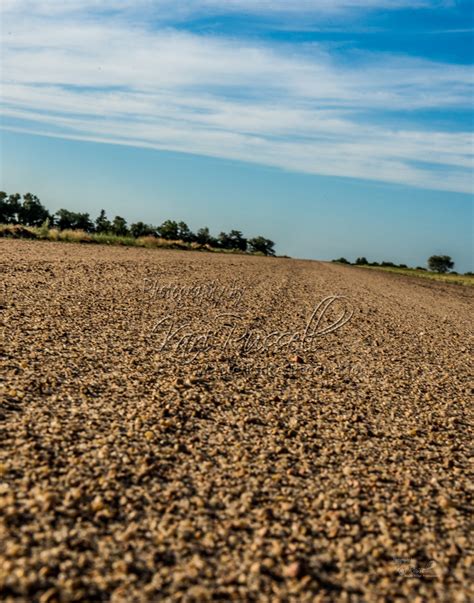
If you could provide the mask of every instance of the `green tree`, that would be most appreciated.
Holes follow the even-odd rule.
[[[203,227],[198,230],[196,234],[196,241],[201,244],[210,244],[212,238],[208,227]]]
[[[171,240],[178,240],[178,236],[179,228],[177,222],[171,220],[167,220],[161,224],[158,228],[158,232],[160,237],[164,239]]]
[[[196,237],[185,222],[182,221],[178,223],[178,239],[183,241],[186,242],[190,242],[195,241]]]
[[[332,261],[332,262],[337,263],[346,264],[350,264],[350,263],[346,258],[342,257],[341,258],[333,260]]]
[[[82,230],[89,233],[94,232],[94,225],[90,218],[89,213],[75,213],[75,222],[74,229]]]
[[[259,236],[248,240],[248,244],[252,252],[258,252],[268,256],[274,256],[275,254],[274,246],[275,244],[274,242],[262,236]]]
[[[220,248],[227,249],[235,249],[243,251],[247,250],[247,239],[243,237],[242,233],[237,230],[231,230],[230,233],[221,232],[218,237],[218,244]]]
[[[235,230],[231,230],[228,236],[230,243],[232,249],[237,249],[241,251],[246,251],[248,242],[246,238],[243,235],[241,231]]]
[[[59,209],[56,213],[56,223],[57,227],[61,230],[69,229],[73,229],[76,222],[76,214],[66,209]]]
[[[19,222],[24,225],[31,226],[41,226],[46,220],[50,219],[50,215],[46,208],[41,203],[37,196],[33,195],[30,193],[26,193],[23,197],[23,203],[20,208],[18,214]]]
[[[364,256],[357,258],[355,262],[355,265],[368,265],[369,262],[368,261]]]
[[[92,222],[88,213],[79,213],[64,209],[61,209],[56,212],[57,217],[56,222],[57,227],[61,230],[69,229],[76,230],[83,230],[86,232],[94,232],[94,225]]]
[[[111,223],[106,216],[106,213],[104,209],[101,209],[99,216],[95,219],[95,231],[98,233],[107,233],[111,231]]]
[[[19,223],[19,213],[21,209],[21,202],[20,204],[21,195],[17,193],[17,194],[7,195],[3,190],[0,194],[0,223],[8,224]]]
[[[116,215],[112,222],[111,229],[112,233],[118,236],[127,236],[129,233],[126,220],[122,217]]]
[[[131,224],[130,229],[130,233],[133,237],[137,238],[145,236],[152,236],[156,235],[156,228],[150,225],[148,225],[141,221]]]
[[[440,273],[444,273],[448,272],[453,269],[455,264],[450,256],[446,255],[432,255],[428,260],[428,266],[430,270],[436,272]]]
[[[0,224],[4,224],[8,223],[8,205],[7,198],[8,200],[8,195],[5,191],[0,191]]]
[[[227,249],[231,249],[231,242],[228,234],[224,232],[220,232],[217,238],[218,245],[220,248]]]

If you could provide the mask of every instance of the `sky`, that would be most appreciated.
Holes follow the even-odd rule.
[[[34,192],[52,212],[62,207],[96,215],[103,207],[111,217],[119,213],[130,222],[141,220],[157,225],[166,219],[184,220],[195,230],[207,224],[214,234],[236,228],[248,236],[263,235],[275,241],[278,254],[325,260],[340,256],[423,265],[433,253],[451,254],[459,271],[473,270],[473,106],[474,8],[472,0],[51,0],[1,0],[0,188],[9,192]]]

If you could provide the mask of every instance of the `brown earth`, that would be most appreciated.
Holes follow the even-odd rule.
[[[0,599],[4,601],[349,601],[470,601],[474,546],[469,533],[472,508],[472,418],[469,345],[473,289],[310,261],[11,240],[0,241],[3,268],[4,396],[0,408]],[[320,308],[303,338],[312,310],[329,295],[348,297]],[[336,309],[351,319],[335,330]],[[202,288],[172,290],[171,285]]]

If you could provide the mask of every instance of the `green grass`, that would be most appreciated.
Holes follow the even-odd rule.
[[[355,268],[359,268],[371,270],[375,270],[394,273],[412,277],[416,277],[433,280],[441,282],[459,284],[466,286],[474,286],[474,276],[457,274],[442,274],[434,272],[420,270],[409,268],[388,267],[378,266],[369,266],[363,265],[361,266],[354,266]]]
[[[149,236],[136,238],[129,236],[119,236],[108,233],[87,233],[81,230],[61,230],[54,228],[49,228],[45,225],[38,227],[34,227],[11,224],[0,224],[0,237],[22,238],[60,242],[71,242],[85,244],[95,244],[151,248],[191,250],[219,253],[225,253],[251,255],[265,255],[259,252],[254,253],[237,250],[221,249],[212,247],[207,244],[203,245],[195,242],[190,243],[179,240],[170,240]]]
[[[8,225],[0,225],[0,237],[23,238],[42,240],[68,242],[92,244],[91,243],[106,245],[177,249],[206,249],[207,246],[199,245],[195,243],[188,243],[181,241],[175,241],[158,238],[150,236],[137,238],[129,236],[120,236],[109,233],[87,233],[81,230],[61,230],[54,228],[34,227],[6,224]]]

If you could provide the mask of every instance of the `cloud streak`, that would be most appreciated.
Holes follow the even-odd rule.
[[[362,178],[436,189],[472,192],[472,139],[469,132],[445,132],[417,124],[416,111],[468,110],[472,100],[472,70],[465,66],[446,65],[404,56],[359,54],[350,62],[341,62],[321,45],[264,44],[246,40],[194,34],[167,27],[151,28],[140,21],[111,17],[95,17],[93,7],[118,10],[120,18],[139,4],[155,10],[167,2],[90,1],[56,3],[57,13],[47,14],[51,2],[35,2],[36,9],[20,18],[18,11],[29,4],[26,0],[5,3],[2,104],[4,126],[57,136],[178,151],[253,162],[306,173]],[[381,6],[384,1],[296,2],[300,8],[315,6],[327,11],[330,4],[345,8]],[[252,4],[254,10],[283,10],[283,2],[246,2],[242,0],[226,4],[228,11]],[[401,129],[389,125],[388,116],[402,111],[412,124]],[[210,10],[216,2],[183,2],[185,8],[195,4]],[[434,3],[418,2],[419,7]]]
[[[308,15],[335,14],[350,11],[393,10],[408,8],[415,10],[420,9],[435,8],[453,5],[449,0],[294,0],[290,2],[285,0],[218,0],[150,0],[63,0],[2,0],[2,11],[6,13],[51,16],[92,13],[103,13],[107,11],[143,13],[152,14],[163,19],[175,20],[178,16],[185,17],[210,14],[215,15],[234,14],[267,15]]]

